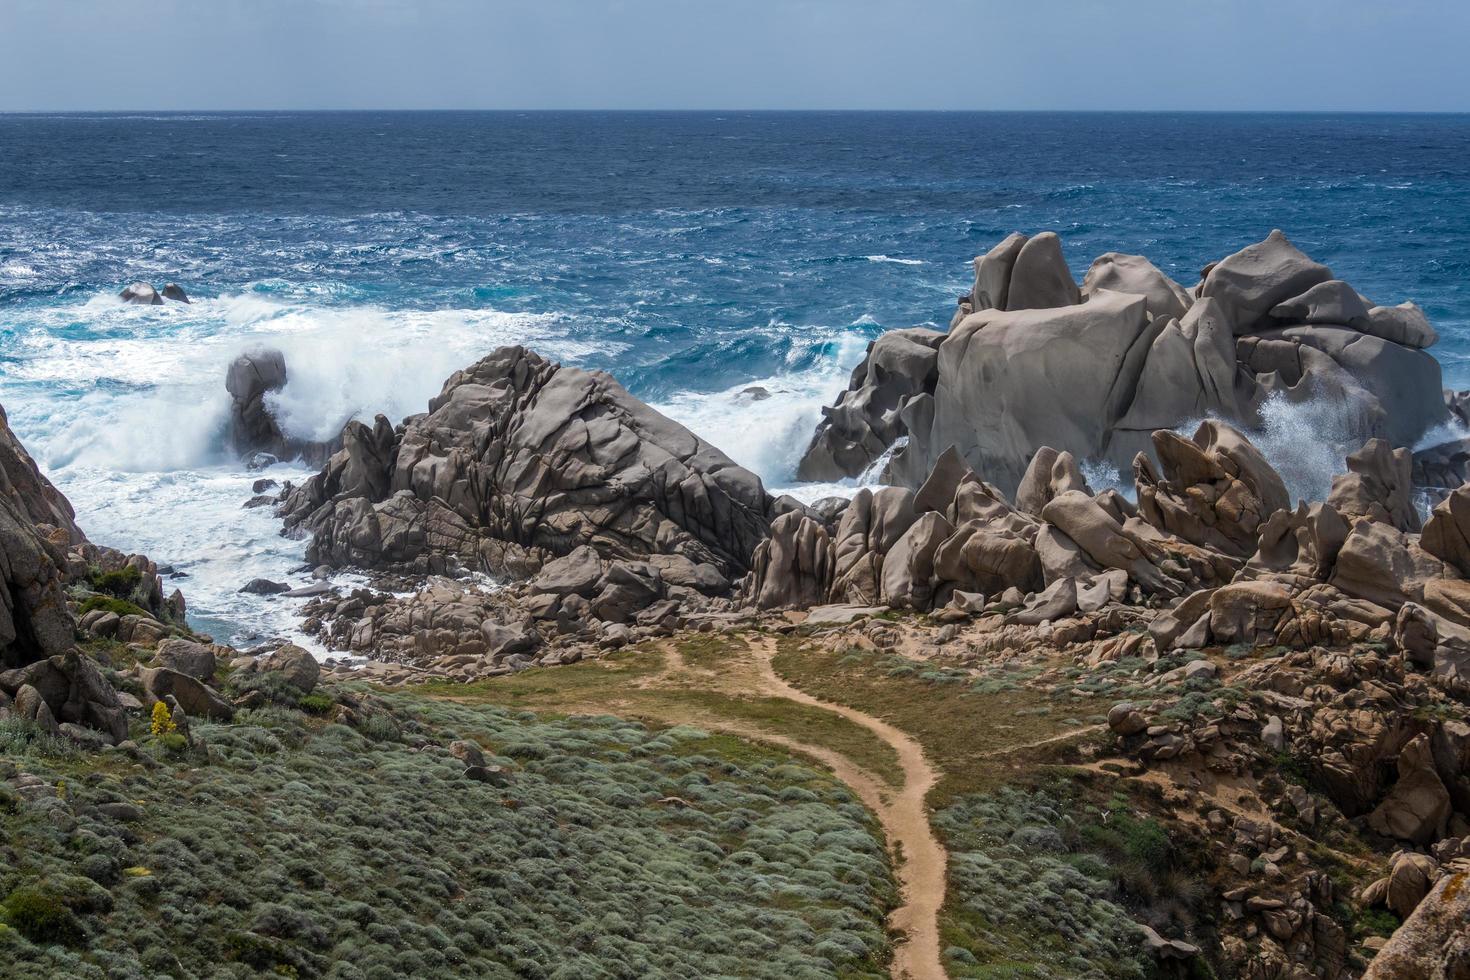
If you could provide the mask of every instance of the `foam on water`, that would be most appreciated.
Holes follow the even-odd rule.
[[[815,366],[806,370],[755,379],[715,393],[687,391],[675,394],[653,406],[722,450],[735,461],[759,475],[768,487],[785,487],[793,482],[797,466],[812,437],[823,406],[832,402],[845,387],[851,372],[866,351],[866,337],[853,333],[842,334]]]
[[[569,339],[563,317],[480,310],[390,310],[373,306],[325,307],[249,293],[146,308],[121,304],[110,294],[31,311],[15,331],[18,348],[4,402],[28,449],[72,502],[85,531],[96,541],[143,553],[188,575],[168,584],[184,589],[194,625],[238,644],[280,633],[300,638],[293,612],[303,601],[240,595],[239,586],[257,576],[303,586],[304,542],[283,538],[270,508],[242,509],[256,477],[301,480],[310,474],[290,463],[252,474],[225,453],[229,399],[222,384],[227,365],[242,350],[272,346],[286,353],[289,383],[271,399],[285,430],[302,438],[330,438],[347,419],[383,412],[393,420],[424,409],[450,374],[503,344],[528,343],[552,357],[575,360],[589,353],[588,345]]]

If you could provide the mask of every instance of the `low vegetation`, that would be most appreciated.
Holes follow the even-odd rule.
[[[16,978],[255,977],[389,978],[406,976],[529,977],[880,976],[890,951],[882,920],[895,899],[887,856],[871,816],[834,778],[779,751],[686,726],[658,730],[608,715],[550,718],[515,708],[444,702],[408,692],[381,696],[328,689],[328,703],[268,704],[224,724],[192,720],[189,743],[162,718],[137,720],[138,752],[83,753],[11,721],[0,734],[0,957]],[[478,744],[500,779],[477,782],[447,747],[458,739]]]

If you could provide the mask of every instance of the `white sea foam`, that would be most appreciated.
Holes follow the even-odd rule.
[[[893,257],[882,254],[865,256],[868,261],[876,263],[889,263],[915,266],[925,264],[923,260]]]
[[[867,343],[860,335],[844,335],[831,354],[808,370],[752,380],[715,393],[683,391],[653,406],[722,450],[736,462],[758,474],[768,486],[785,486],[793,483],[796,468],[818,422],[822,406],[831,402],[844,388],[854,366],[861,360]]]
[[[73,503],[90,538],[176,566],[189,576],[176,582],[189,600],[192,623],[242,644],[265,635],[296,635],[295,601],[240,595],[239,587],[254,576],[303,584],[304,542],[284,539],[269,508],[241,509],[255,477],[302,479],[306,473],[290,465],[250,474],[224,452],[229,399],[223,387],[226,366],[241,350],[274,347],[286,353],[289,383],[273,400],[285,429],[302,438],[329,438],[349,418],[383,412],[395,421],[426,406],[448,375],[503,344],[526,343],[554,358],[575,361],[592,352],[591,345],[571,339],[566,317],[477,310],[391,311],[372,306],[340,307],[247,294],[151,307],[123,305],[110,293],[29,312],[16,330],[16,359],[6,370],[5,404],[13,425],[37,460]]]

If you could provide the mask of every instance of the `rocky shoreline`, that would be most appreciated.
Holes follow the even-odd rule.
[[[847,479],[881,464],[888,486],[810,505],[769,494],[755,474],[632,396],[609,375],[558,365],[522,347],[503,347],[449,378],[423,415],[349,423],[333,444],[297,444],[270,418],[264,393],[285,384],[287,364],[274,352],[246,352],[230,369],[234,448],[243,455],[321,460],[319,474],[270,498],[288,534],[310,537],[307,560],[323,577],[345,569],[368,575],[368,588],[313,587],[303,628],[330,649],[368,659],[366,667],[327,663],[323,675],[396,684],[425,680],[478,681],[600,657],[613,650],[689,633],[794,632],[828,648],[881,650],[968,676],[1025,669],[1027,687],[1054,693],[1077,683],[1117,697],[1105,717],[1106,739],[1077,762],[1156,779],[1185,824],[1205,826],[1216,915],[1208,935],[1154,940],[1161,963],[1207,956],[1242,977],[1466,977],[1470,962],[1465,923],[1470,845],[1470,439],[1414,449],[1426,435],[1466,421],[1470,393],[1442,392],[1433,326],[1415,305],[1376,305],[1277,233],[1207,267],[1192,289],[1172,281],[1143,257],[1106,253],[1075,283],[1055,234],[1013,235],[975,261],[975,279],[946,333],[916,327],[880,336],[818,428],[798,470],[804,479]],[[5,427],[0,442],[0,540],[5,541],[4,710],[87,743],[124,743],[127,713],[162,702],[181,716],[225,716],[239,706],[212,687],[217,664],[278,673],[312,689],[316,662],[289,644],[257,660],[188,633],[181,594],[165,598],[155,565],[87,543],[66,504]],[[1250,435],[1275,403],[1335,405],[1344,425],[1345,467],[1317,499],[1300,499]],[[1343,894],[1311,847],[1328,840],[1362,848],[1381,873],[1355,894]],[[1342,906],[1389,909],[1405,922],[1382,948],[1349,949]],[[75,649],[78,636],[116,639],[138,654],[140,665],[110,679]],[[1131,491],[1088,486],[1095,463],[1131,474]]]

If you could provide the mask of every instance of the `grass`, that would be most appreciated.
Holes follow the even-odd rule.
[[[32,799],[0,798],[0,951],[8,978],[252,977],[262,975],[341,978],[444,977],[880,977],[889,954],[883,919],[896,900],[888,861],[875,820],[834,777],[781,751],[687,726],[655,729],[609,715],[549,718],[514,707],[448,702],[409,692],[376,695],[361,689],[327,689],[333,703],[322,716],[277,703],[241,712],[231,724],[193,720],[194,745],[136,760],[122,753],[83,754],[38,740],[0,759],[0,783],[21,770],[42,778],[49,789]],[[446,746],[460,739],[476,742],[511,777],[504,789],[469,780]],[[120,802],[142,811],[138,821],[116,815]],[[150,747],[140,719],[135,737]]]
[[[416,687],[421,694],[468,703],[498,705],[563,715],[603,710],[656,725],[692,723],[712,728],[733,727],[742,732],[763,731],[801,742],[833,749],[892,786],[901,786],[904,777],[894,749],[862,726],[822,709],[799,704],[786,699],[749,692],[756,686],[750,675],[750,657],[743,640],[701,636],[678,641],[683,668],[671,669],[665,653],[653,646],[634,647],[607,655],[601,659],[548,670],[531,670],[471,684],[433,682]]]
[[[150,613],[131,602],[111,596],[98,594],[87,597],[81,604],[78,611],[78,616],[83,616],[91,612],[98,610],[114,613],[120,616],[133,615],[152,618]]]
[[[929,799],[932,806],[940,809],[960,795],[993,790],[1021,774],[1034,772],[1039,765],[1066,759],[1066,747],[1060,744],[1021,749],[1087,727],[1094,716],[1107,710],[1108,701],[1091,697],[1069,697],[1062,701],[1047,691],[1028,687],[1023,682],[1037,671],[1018,669],[1009,683],[974,684],[958,683],[951,672],[908,660],[908,670],[893,655],[853,650],[834,652],[795,638],[782,638],[774,663],[777,672],[793,685],[821,699],[854,707],[891,723],[917,739],[942,775]]]

